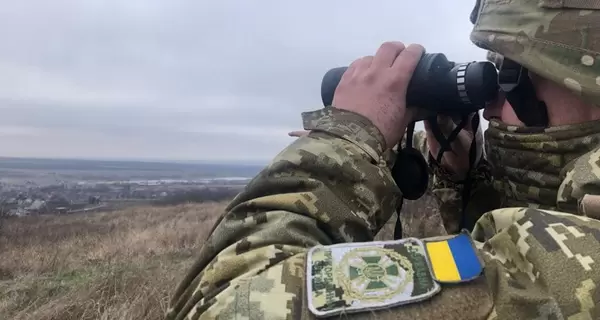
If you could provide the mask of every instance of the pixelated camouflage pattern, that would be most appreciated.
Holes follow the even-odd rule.
[[[600,121],[594,121],[578,124],[541,128],[511,126],[492,119],[486,132],[486,151],[488,159],[493,168],[494,187],[502,197],[501,207],[522,206],[565,211],[572,213],[578,213],[578,202],[586,193],[598,194],[600,182]]]
[[[196,262],[175,293],[167,319],[197,319],[200,313],[207,319],[213,319],[219,314],[221,318],[246,317],[253,319],[274,319],[297,318],[304,312],[303,301],[304,257],[307,249],[318,244],[370,241],[395,211],[401,195],[381,154],[383,137],[367,119],[357,114],[337,109],[328,109],[304,114],[306,129],[313,130],[308,135],[297,139],[273,159],[271,163],[258,174],[232,202],[214,227]]]
[[[446,234],[455,234],[459,232],[459,226],[462,215],[463,206],[462,195],[464,184],[456,181],[452,172],[437,163],[431,154],[427,146],[427,136],[425,131],[416,131],[413,136],[413,146],[421,152],[429,164],[430,170],[430,176],[429,187],[431,194],[436,200],[443,223]],[[493,187],[491,173],[491,169],[486,159],[482,156],[469,177],[472,183],[469,201],[465,210],[467,224],[472,225],[487,211],[499,208],[500,202],[498,201],[497,192]],[[482,144],[479,148],[483,149]]]
[[[285,149],[249,183],[245,190],[234,199],[214,227],[198,258],[174,293],[166,319],[315,319],[306,306],[306,252],[310,247],[345,242],[369,241],[394,211],[399,194],[391,177],[389,168],[379,157],[375,159],[363,150],[373,147],[354,145],[350,131],[343,133],[343,128],[353,121],[351,115],[330,111],[329,119],[308,135],[298,139]],[[599,319],[600,279],[600,222],[586,217],[528,208],[505,208],[484,214],[475,227],[472,236],[485,264],[485,275],[474,281],[458,285],[443,285],[440,293],[426,301],[387,309],[340,316],[347,319]],[[338,134],[330,134],[325,130],[334,126]],[[376,136],[363,141],[378,141]],[[365,120],[354,114],[359,122]],[[340,137],[348,134],[348,140]]]
[[[578,203],[585,194],[600,194],[600,132],[600,121],[595,121],[572,125],[557,126],[545,129],[509,126],[493,119],[485,133],[485,141],[486,157],[482,159],[471,177],[474,183],[467,210],[467,221],[473,224],[483,213],[497,208],[518,206],[550,209],[583,214],[578,208]],[[440,212],[446,231],[450,234],[457,233],[462,212],[462,185],[455,182],[450,171],[436,163],[427,148],[426,135],[424,131],[414,133],[413,143],[427,158],[431,168],[430,188],[440,207]]]
[[[354,143],[357,146],[363,149],[372,158],[380,160],[382,154],[386,148],[384,138],[380,131],[367,119],[363,117],[357,117],[355,113],[346,110],[334,108],[330,106],[315,111],[302,113],[303,124],[304,130],[324,131]],[[345,123],[341,128],[338,121]],[[332,121],[334,116],[337,121]]]
[[[336,283],[334,273],[334,259],[331,250],[326,250],[323,249],[314,251],[312,257],[312,264],[305,267],[311,269],[312,278],[308,280],[312,283],[312,291],[310,294],[310,298],[315,308],[320,311],[328,311],[339,308],[352,306],[352,301],[344,298],[344,290],[339,283]]]
[[[564,86],[593,104],[600,105],[600,33],[600,1],[587,0],[479,0],[472,16],[476,17],[470,39],[479,47],[499,54],[519,63],[541,76]]]
[[[307,264],[309,269],[308,280],[308,304],[319,313],[326,314],[332,314],[359,312],[376,309],[381,305],[388,309],[390,304],[397,305],[411,303],[427,299],[439,292],[440,288],[439,284],[435,282],[428,263],[423,243],[417,239],[407,237],[407,239],[383,242],[371,242],[355,244],[348,243],[331,246],[322,246],[313,248],[309,253]]]
[[[579,208],[579,204],[585,195],[600,195],[600,146],[597,146],[596,148],[573,161],[564,169],[565,172],[563,181],[559,189],[557,197],[557,207],[563,211],[572,212]],[[600,212],[584,212],[577,210],[580,214],[600,216]]]
[[[488,51],[486,55],[486,59],[491,62],[498,68],[501,66],[502,60],[503,57],[500,55],[494,52],[490,51]]]
[[[600,319],[600,310],[597,306],[600,302],[600,269],[597,264],[600,258],[600,221],[586,217],[554,211],[528,208],[505,208],[486,213],[479,221],[472,233],[486,266],[485,274],[493,299],[496,303],[490,319]]]

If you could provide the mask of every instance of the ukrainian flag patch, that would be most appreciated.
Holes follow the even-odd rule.
[[[427,241],[425,243],[426,252],[428,256],[432,273],[436,281],[440,283],[458,283],[472,280],[480,276],[483,271],[483,264],[478,256],[474,245],[468,232],[464,231],[457,235],[443,240]]]

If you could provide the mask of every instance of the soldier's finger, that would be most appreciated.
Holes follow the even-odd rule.
[[[350,63],[350,64],[347,69],[344,73],[342,77],[342,78],[351,76],[355,71],[360,63],[361,58],[359,58]]]
[[[449,135],[457,126],[451,117],[446,115],[438,115],[437,119],[438,127],[439,127],[441,132],[445,135]]]
[[[363,70],[369,67],[371,63],[372,57],[373,56],[365,56],[367,57],[362,57],[355,60],[350,64],[348,68],[341,77],[340,82],[345,82],[349,79],[355,76],[356,74],[359,70]]]
[[[471,125],[473,120],[473,117],[477,115],[478,116],[479,116],[477,112],[473,112],[475,113],[471,113],[467,118],[467,124],[463,130],[467,131],[471,133],[475,132],[474,131]],[[476,129],[478,129],[477,127]]]
[[[361,58],[358,67],[357,65],[357,70],[364,70],[368,69],[371,65],[374,58],[373,56],[365,56]]]
[[[375,55],[371,64],[371,67],[376,68],[387,68],[391,67],[395,60],[398,55],[405,49],[405,45],[401,42],[384,42],[379,48]]]
[[[431,125],[429,120],[423,120],[424,129],[428,131],[431,130]]]
[[[425,50],[422,45],[415,44],[411,44],[399,53],[394,62],[391,68],[392,69],[391,74],[393,81],[400,87],[398,88],[406,89],[414,71],[423,54]]]
[[[303,130],[296,130],[298,131],[293,131],[288,133],[289,136],[292,137],[300,137],[308,134],[311,131]]]

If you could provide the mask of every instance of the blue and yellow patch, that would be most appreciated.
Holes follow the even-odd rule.
[[[469,281],[480,276],[483,270],[483,265],[477,254],[476,249],[468,233],[463,232],[455,236],[444,240],[429,241],[425,242],[425,246],[431,268],[432,273],[436,281],[442,283],[455,283]]]

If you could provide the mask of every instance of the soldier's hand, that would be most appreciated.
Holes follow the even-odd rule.
[[[356,60],[348,67],[336,89],[332,103],[334,107],[358,113],[367,118],[377,127],[384,137],[388,148],[396,145],[404,134],[406,127],[413,117],[407,113],[406,102],[406,90],[413,73],[424,51],[422,46],[414,44],[407,47],[401,42],[387,42],[382,44],[374,56],[367,56]]]
[[[474,137],[477,139],[477,152],[474,166],[478,163],[482,156],[483,135],[480,124],[475,133],[470,126],[472,117],[475,116],[475,112],[469,116],[466,127],[460,131],[456,139],[450,145],[454,152],[446,151],[442,157],[441,165],[454,174],[455,181],[464,179],[469,169],[469,150]],[[424,125],[427,137],[427,143],[430,152],[435,160],[441,148],[431,130],[431,124],[425,120]],[[443,134],[447,137],[457,126],[450,117],[442,115],[438,115],[438,123]]]

